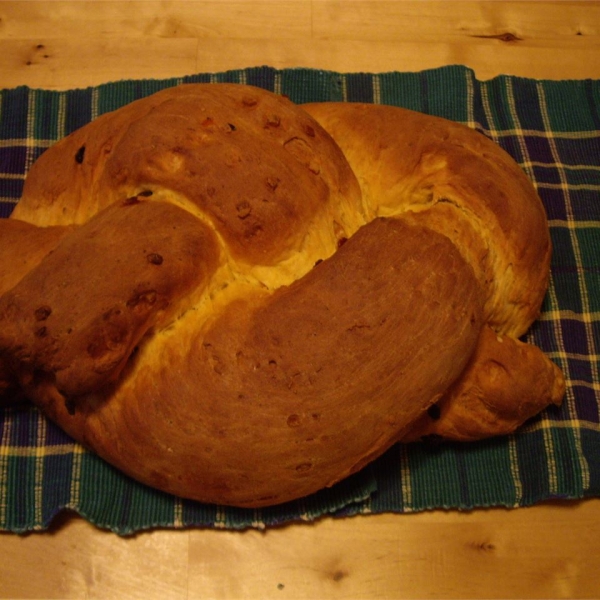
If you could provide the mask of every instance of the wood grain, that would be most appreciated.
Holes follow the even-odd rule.
[[[296,524],[266,531],[248,530],[243,532],[211,530],[155,531],[124,538],[97,529],[80,519],[62,517],[50,533],[37,533],[24,536],[0,534],[0,598],[236,599],[241,598],[273,599],[450,598],[598,598],[600,583],[597,566],[600,535],[600,499],[583,502],[547,504],[517,510],[489,509],[465,513],[454,511],[436,511],[405,515],[384,515],[356,517],[340,520],[326,518],[311,524]]]
[[[276,598],[600,598],[600,499],[581,502],[550,503],[519,510],[489,509],[470,512],[438,511],[401,515],[388,514],[290,525],[279,529],[240,532],[212,530],[152,531],[124,539],[99,529],[75,516],[60,516],[50,532],[25,535],[0,534],[0,598],[197,599]],[[499,2],[371,0],[103,1],[44,1],[0,2],[0,87],[23,85],[53,89],[75,88],[126,78],[163,78],[253,66],[306,67],[343,71],[414,71],[451,64],[467,64],[482,80],[503,73],[538,78],[600,78],[600,2]]]
[[[208,71],[220,71],[267,64],[276,68],[305,67],[349,72],[368,71],[420,70],[450,64],[468,64],[482,80],[502,73],[548,79],[600,77],[600,2],[480,2],[376,0],[244,0],[159,2],[155,1],[57,1],[0,2],[0,87],[24,85],[54,89],[80,87],[125,78],[170,77]]]

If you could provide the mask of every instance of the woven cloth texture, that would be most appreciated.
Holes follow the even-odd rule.
[[[398,445],[353,477],[310,497],[268,509],[242,510],[178,499],[134,482],[79,446],[31,407],[0,409],[0,529],[17,532],[45,529],[62,509],[75,511],[100,527],[126,534],[153,527],[263,528],[293,521],[310,521],[324,515],[346,516],[370,513],[419,511],[435,508],[519,507],[550,499],[579,499],[600,494],[600,80],[544,81],[504,76],[480,82],[469,68],[454,66],[414,73],[348,74],[306,69],[277,70],[265,67],[165,80],[122,81],[89,88],[60,92],[19,88],[0,91],[0,217],[8,217],[20,196],[25,175],[36,158],[56,141],[101,114],[169,86],[192,82],[231,82],[251,84],[287,95],[294,101],[358,101],[397,105],[461,122],[491,138],[512,155],[535,184],[547,211],[554,249],[550,285],[540,317],[525,338],[543,349],[564,371],[568,385],[563,406],[549,408],[513,435],[470,444]]]

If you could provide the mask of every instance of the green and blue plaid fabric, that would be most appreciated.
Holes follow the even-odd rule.
[[[552,407],[530,421],[516,435],[469,444],[450,443],[436,447],[422,445],[396,446],[364,470],[331,489],[285,505],[259,510],[243,510],[202,504],[168,496],[130,480],[74,442],[33,408],[11,408],[0,412],[0,529],[19,532],[46,528],[58,511],[72,509],[98,525],[125,535],[145,528],[198,526],[229,528],[264,527],[292,521],[311,520],[325,514],[344,516],[369,513],[418,511],[433,508],[519,507],[554,498],[583,498],[600,494],[600,80],[549,82],[505,76],[479,82],[471,70],[457,65],[417,73],[347,74],[301,69],[277,70],[266,67],[164,80],[124,81],[83,89],[60,92],[20,88],[0,91],[0,216],[8,217],[20,196],[25,176],[33,161],[54,142],[103,113],[164,88],[182,83],[231,81],[252,84],[287,95],[294,101],[359,101],[397,105],[462,122],[494,140],[514,157],[537,187],[547,211],[554,248],[550,286],[541,317],[526,337],[541,348],[563,369],[567,379],[566,398],[561,408]]]

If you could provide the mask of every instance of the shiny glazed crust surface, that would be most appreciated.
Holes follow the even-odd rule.
[[[357,471],[398,441],[415,441],[431,435],[466,441],[510,432],[550,403],[560,403],[565,386],[560,371],[536,348],[517,341],[537,316],[547,285],[551,249],[545,213],[535,190],[515,162],[489,139],[461,125],[394,107],[332,103],[300,106],[264,90],[230,83],[173,87],[99,118],[47,150],[30,170],[22,198],[11,218],[0,223],[3,246],[0,252],[0,389],[8,397],[19,389],[72,436],[134,478],[162,490],[201,501],[251,507],[280,503],[310,494]]]

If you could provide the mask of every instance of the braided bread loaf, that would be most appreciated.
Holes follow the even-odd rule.
[[[565,388],[561,372],[538,348],[517,341],[536,318],[547,287],[551,247],[545,213],[532,185],[511,158],[492,142],[462,125],[397,108],[337,103],[296,106],[287,99],[256,88],[232,84],[204,84],[170,88],[100,117],[53,146],[33,165],[12,218],[0,221],[0,389],[8,397],[18,389],[74,438],[132,477],[170,493],[207,502],[253,507],[285,502],[331,485],[364,466],[395,443],[433,435],[468,441],[510,432],[550,403],[560,403]]]

